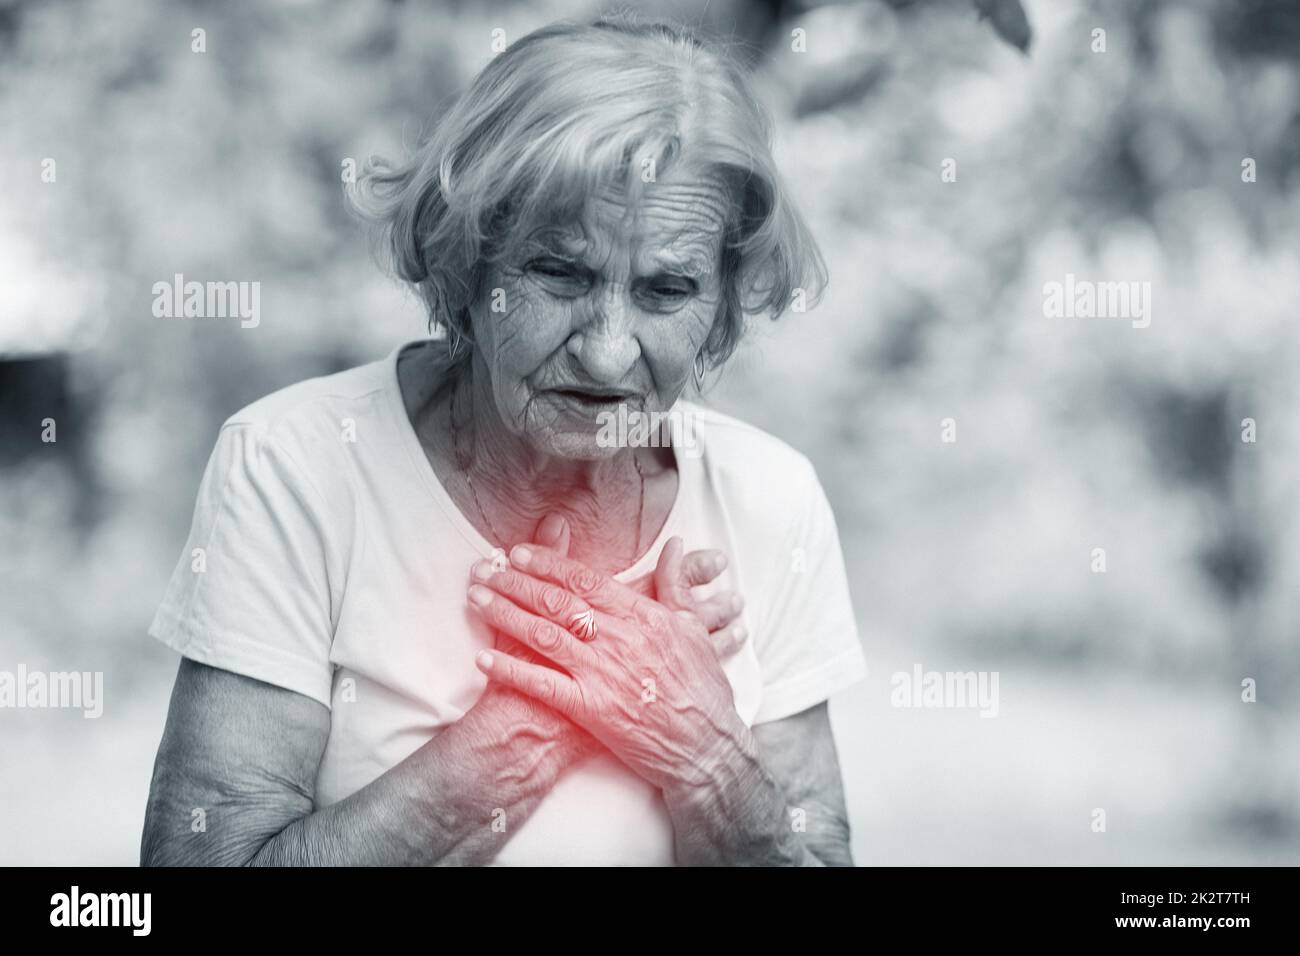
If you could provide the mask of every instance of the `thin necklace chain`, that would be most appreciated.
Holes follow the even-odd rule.
[[[476,508],[487,527],[495,539],[493,543],[505,548],[508,539],[497,530],[480,501],[470,473],[470,464],[466,456],[462,452],[459,429],[456,422],[456,411],[459,387],[453,389],[449,417],[452,436],[453,452],[456,459],[458,470],[462,473]],[[641,554],[641,543],[644,515],[645,479],[634,449],[631,449],[634,466],[637,472],[639,481],[639,500],[633,557],[627,562],[629,567]]]

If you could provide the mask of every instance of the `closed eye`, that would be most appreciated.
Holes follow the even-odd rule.
[[[639,284],[642,294],[664,305],[677,305],[696,293],[699,285],[690,277],[667,274],[661,274],[649,278]]]
[[[556,278],[569,278],[578,275],[578,270],[574,263],[552,258],[539,258],[529,262],[526,268],[530,271],[546,276]]]
[[[584,295],[591,287],[592,277],[591,272],[575,262],[552,256],[542,256],[529,261],[525,266],[525,271],[536,279],[540,286],[550,294],[559,298],[570,299]]]

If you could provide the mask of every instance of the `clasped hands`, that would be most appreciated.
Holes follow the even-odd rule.
[[[741,648],[748,635],[736,621],[743,603],[737,594],[726,592],[698,601],[691,588],[712,582],[725,567],[725,558],[718,550],[686,553],[680,537],[668,541],[650,578],[631,586],[567,557],[568,531],[560,518],[544,520],[537,536],[542,543],[515,546],[507,569],[482,560],[472,567],[468,602],[499,635],[496,649],[481,651],[475,662],[494,684],[523,695],[587,732],[633,771],[672,798],[705,788],[727,766],[727,754],[746,747],[747,730],[736,712],[732,691],[721,662]],[[583,623],[594,623],[594,635]]]

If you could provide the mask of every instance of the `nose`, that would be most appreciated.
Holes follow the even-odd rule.
[[[626,382],[641,351],[636,335],[634,310],[627,303],[621,290],[613,287],[602,290],[595,304],[591,318],[571,341],[569,350],[575,354],[587,375],[595,382],[604,385],[618,385]]]

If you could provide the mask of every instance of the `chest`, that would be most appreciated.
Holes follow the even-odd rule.
[[[330,654],[333,669],[331,729],[317,778],[317,802],[322,806],[344,799],[392,768],[467,712],[484,690],[486,679],[473,663],[476,652],[493,644],[493,634],[468,608],[466,598],[470,566],[485,554],[438,506],[422,500],[395,521],[393,515],[361,515],[356,548],[349,557],[347,582]],[[572,862],[671,863],[672,832],[659,794],[611,757],[599,756],[569,770],[503,852],[500,862],[552,863],[576,854]],[[758,661],[750,645],[724,664],[739,715],[748,723],[757,712],[763,688]],[[663,534],[678,533],[705,546],[726,547],[719,528],[666,527]],[[743,590],[744,561],[737,561],[725,571],[715,586]],[[663,543],[657,541],[652,554],[622,581],[645,580]],[[746,618],[751,633],[761,622]]]

